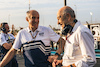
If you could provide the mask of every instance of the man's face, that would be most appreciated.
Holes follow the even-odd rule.
[[[62,13],[61,15],[61,13],[59,10],[57,14],[58,24],[60,24],[63,29],[65,25],[67,21],[66,15],[65,17]]]
[[[39,14],[36,12],[30,12],[28,19],[29,27],[33,28],[34,30],[38,28],[39,20]]]
[[[9,32],[9,26],[10,25],[6,24],[5,25],[6,32]]]

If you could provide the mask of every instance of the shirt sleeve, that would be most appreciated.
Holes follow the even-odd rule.
[[[82,60],[76,62],[75,65],[78,67],[86,67],[91,66],[91,67],[95,65],[96,61],[94,47],[94,39],[92,35],[93,34],[89,34],[92,32],[82,32],[80,35],[80,37],[79,42],[81,51],[83,58]]]
[[[16,37],[15,41],[12,47],[17,50],[18,49],[20,48],[22,44],[21,39],[21,32],[18,32],[17,36]]]
[[[60,37],[61,36],[56,33],[50,28],[48,28],[49,30],[49,36],[50,40],[54,42],[58,42],[58,41]]]
[[[0,35],[0,43],[1,47],[4,43],[7,43],[7,41],[6,41],[4,36],[2,35]]]

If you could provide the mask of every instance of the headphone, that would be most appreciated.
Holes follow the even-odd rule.
[[[1,23],[1,30],[4,32],[6,32],[5,24],[9,24],[5,22],[3,23]]]
[[[65,26],[63,30],[62,31],[62,35],[67,35],[67,34],[72,32],[73,27],[72,26],[68,24],[67,26],[65,23]],[[73,21],[74,23],[78,23],[76,22],[79,20],[75,19]]]

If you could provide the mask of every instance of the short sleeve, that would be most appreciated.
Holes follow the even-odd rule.
[[[6,41],[4,36],[2,35],[0,35],[0,43],[1,47],[4,43],[7,43],[7,41]]]
[[[18,49],[20,48],[22,44],[21,39],[21,32],[18,32],[17,36],[16,37],[15,41],[12,47],[17,50]]]
[[[58,41],[60,37],[61,36],[56,33],[50,28],[48,28],[49,32],[49,36],[50,40],[54,42],[58,42]]]

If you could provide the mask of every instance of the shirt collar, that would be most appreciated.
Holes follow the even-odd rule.
[[[8,33],[6,34],[7,33],[2,33],[0,34],[8,35]]]
[[[76,22],[76,23],[73,28],[72,32],[76,32],[74,31],[79,27],[77,26],[81,25],[80,21]]]
[[[41,29],[39,25],[38,28],[37,27],[36,31],[41,31]],[[27,27],[28,32],[32,31],[28,28],[30,27]]]

